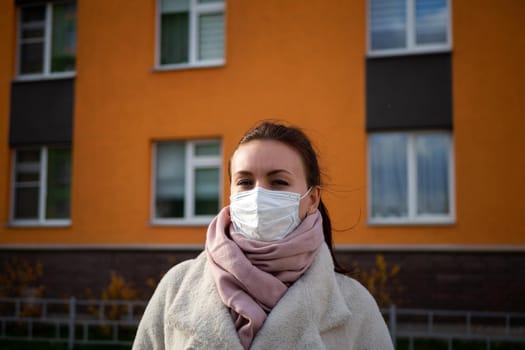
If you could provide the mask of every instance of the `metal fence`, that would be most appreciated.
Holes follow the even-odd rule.
[[[0,339],[8,340],[43,341],[67,343],[69,349],[73,349],[75,344],[131,345],[137,327],[146,305],[145,301],[116,301],[94,300],[78,300],[73,297],[69,299],[12,298],[0,298]]]
[[[502,342],[521,343],[525,346],[525,313],[505,312],[490,312],[443,310],[399,309],[394,306],[381,310],[388,324],[391,335],[395,345],[397,340],[403,339],[407,340],[409,350],[414,350],[414,343],[418,340],[438,340],[447,343],[448,350],[453,350],[455,341],[473,341],[484,344],[485,349],[490,350],[493,344]]]
[[[67,343],[70,350],[77,344],[94,344],[131,346],[138,324],[146,305],[145,301],[116,301],[63,299],[13,298],[0,298],[0,340],[45,341]],[[382,310],[394,341],[407,340],[409,350],[413,350],[416,342],[422,340],[438,340],[447,343],[449,350],[453,350],[455,341],[475,341],[484,343],[486,349],[490,349],[492,344],[499,342],[509,342],[525,344],[525,313],[512,313],[438,310],[399,309],[394,306]]]

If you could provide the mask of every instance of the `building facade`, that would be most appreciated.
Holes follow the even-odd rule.
[[[525,310],[525,302],[518,297],[525,292],[525,231],[522,227],[525,189],[524,137],[524,84],[525,32],[522,21],[525,5],[521,0],[490,1],[416,0],[303,1],[179,0],[93,0],[59,1],[0,0],[0,214],[0,254],[6,258],[19,257],[42,260],[50,293],[75,292],[87,286],[100,286],[108,276],[99,271],[119,270],[136,283],[168,267],[169,255],[178,261],[195,255],[203,248],[207,223],[229,199],[228,161],[242,133],[260,119],[274,118],[302,127],[318,147],[325,180],[323,195],[333,220],[335,244],[342,261],[368,266],[376,254],[383,254],[390,264],[399,265],[404,305],[424,307]],[[66,283],[73,275],[80,278],[77,284]]]

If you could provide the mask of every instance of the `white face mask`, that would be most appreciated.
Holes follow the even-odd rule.
[[[267,190],[261,187],[255,187],[254,189],[237,193],[230,196],[230,212],[231,218],[235,231],[240,233],[250,239],[265,241],[273,241],[283,239],[297,227],[301,221],[299,217],[299,206],[300,200],[307,196],[311,188],[302,196],[298,193],[292,192]]]

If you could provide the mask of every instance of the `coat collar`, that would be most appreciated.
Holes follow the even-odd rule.
[[[334,272],[330,252],[324,243],[318,255],[306,273],[292,285],[271,312],[252,343],[251,349],[279,348],[285,342],[290,341],[298,348],[322,348],[321,333],[338,326],[347,321],[351,314],[346,302],[340,291]],[[201,254],[189,270],[187,276],[182,283],[169,311],[167,323],[192,335],[195,348],[215,348],[242,349],[229,310],[221,301],[207,263],[205,254]]]
[[[318,255],[311,266],[303,276],[292,285],[271,312],[251,345],[253,349],[281,348],[283,342],[289,341],[294,344],[294,348],[307,349],[316,349],[325,348],[320,335],[325,332],[341,325],[347,321],[351,313],[343,296],[340,291],[334,272],[334,268],[330,253],[327,246],[323,244]]]
[[[207,260],[205,252],[202,252],[187,273],[168,312],[168,324],[189,334],[192,341],[187,348],[196,349],[204,349],[219,348],[237,350],[243,349],[236,332],[232,317],[228,309],[222,302],[216,288]]]

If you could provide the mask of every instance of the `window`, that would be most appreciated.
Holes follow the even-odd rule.
[[[11,219],[12,224],[31,225],[70,225],[70,196],[71,174],[71,147],[41,147],[39,148],[22,148],[13,151],[13,163]]]
[[[224,2],[219,0],[159,0],[159,26],[158,30],[159,40],[159,51],[157,55],[157,66],[163,68],[185,68],[195,66],[208,66],[224,64]]]
[[[370,55],[387,55],[450,50],[451,43],[450,16],[450,0],[368,0],[368,48]]]
[[[154,147],[155,156],[154,173],[154,199],[153,208],[154,215],[153,222],[159,224],[208,224],[218,212],[221,204],[221,166],[222,162],[220,141],[215,140],[200,140],[196,141],[186,141],[158,142]]]
[[[35,77],[70,75],[75,69],[76,33],[76,3],[52,3],[36,5],[22,6],[19,12],[18,43],[18,63],[17,72],[20,77],[37,76]]]
[[[398,132],[370,133],[369,138],[368,172],[369,176],[369,222],[375,224],[385,223],[389,224],[420,223],[450,223],[454,222],[453,177],[452,142],[450,132]]]

